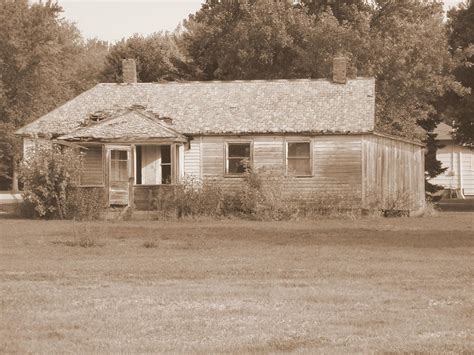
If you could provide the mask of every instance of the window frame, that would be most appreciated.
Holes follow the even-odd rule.
[[[311,139],[293,138],[285,138],[285,155],[284,159],[285,171],[285,176],[289,177],[302,178],[310,178],[314,176],[313,157],[313,142]],[[309,144],[309,158],[310,170],[309,175],[305,174],[304,175],[300,174],[294,174],[289,172],[289,159],[307,159],[305,158],[289,158],[288,154],[289,150],[289,145],[294,143],[302,143]]]
[[[224,166],[224,175],[225,177],[229,177],[240,178],[245,177],[246,172],[240,173],[230,173],[229,170],[229,145],[236,144],[249,144],[250,152],[249,157],[250,161],[249,165],[250,169],[253,169],[254,159],[253,145],[253,141],[251,140],[246,139],[240,140],[236,139],[238,140],[226,140],[225,143]]]

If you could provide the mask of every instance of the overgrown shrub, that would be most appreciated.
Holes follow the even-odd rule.
[[[68,200],[72,192],[79,184],[80,175],[82,171],[82,157],[79,153],[72,149],[67,147],[56,145],[48,146],[42,145],[38,145],[33,153],[32,151],[28,159],[24,160],[21,166],[20,178],[24,185],[23,192],[23,198],[27,206],[32,206],[36,217],[44,218],[58,218],[63,219],[67,217],[67,210]]]
[[[95,220],[100,219],[105,208],[106,200],[105,192],[104,188],[96,188],[74,187],[69,192],[67,200],[67,212],[66,217],[70,219],[83,220]]]
[[[191,216],[193,217],[204,216],[214,217],[219,216],[225,213],[225,198],[221,188],[219,185],[211,180],[200,180],[194,177],[186,176],[176,188],[174,198],[173,204],[178,216],[178,217]]]
[[[155,198],[161,202],[152,203],[162,218],[177,217],[189,217],[193,218],[208,217],[234,216],[259,220],[289,220],[299,218],[329,217],[358,218],[363,214],[357,196],[352,199],[345,194],[317,192],[309,194],[304,194],[298,191],[298,182],[293,178],[260,170],[256,172],[249,172],[240,180],[237,191],[232,193],[226,190],[222,182],[218,180],[203,180],[193,177],[185,177],[176,188],[172,197],[167,196],[165,204],[163,196]]]
[[[291,178],[267,173],[265,170],[261,170],[257,173],[250,171],[246,174],[242,189],[236,194],[235,199],[239,201],[239,208],[241,212],[255,219],[268,220],[282,220],[291,219],[297,217],[300,211],[300,201],[297,199],[292,199],[285,195],[286,187],[290,183]]]

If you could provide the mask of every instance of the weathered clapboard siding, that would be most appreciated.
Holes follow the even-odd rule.
[[[190,141],[188,149],[184,149],[184,174],[190,176],[198,178],[202,178],[201,165],[201,137],[196,137]]]
[[[307,141],[312,143],[312,176],[286,179],[283,185],[286,194],[310,199],[319,195],[331,195],[355,203],[361,203],[361,136],[322,136],[310,137],[263,135],[258,136],[224,137],[203,137],[202,146],[203,152],[202,156],[203,178],[218,181],[226,192],[237,192],[241,187],[244,179],[240,177],[225,177],[226,142],[245,141],[253,143],[253,166],[255,171],[261,171],[283,177],[286,173],[286,141]]]
[[[367,208],[373,207],[417,210],[423,207],[425,199],[424,182],[424,151],[421,146],[410,143],[375,135],[363,135],[362,176],[363,206]]]
[[[87,146],[87,150],[82,150],[83,156],[83,171],[81,177],[81,186],[104,186],[104,169],[103,150],[102,146]]]
[[[474,195],[474,150],[462,146],[449,141],[447,142],[442,142],[445,146],[437,150],[437,158],[447,170],[430,181],[431,183],[439,185],[449,189],[462,189],[465,196]]]

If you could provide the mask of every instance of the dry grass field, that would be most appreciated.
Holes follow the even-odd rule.
[[[474,264],[474,213],[442,214],[438,217],[402,219],[327,220],[269,223],[227,220],[214,222],[77,222],[0,220],[0,353],[28,353],[203,352],[267,353],[272,352],[471,352],[474,348],[473,278]]]

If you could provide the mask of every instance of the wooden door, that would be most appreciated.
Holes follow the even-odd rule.
[[[129,193],[130,189],[131,167],[131,152],[129,148],[126,147],[122,148],[111,148],[108,155],[109,157],[109,205],[129,205],[130,199]]]

